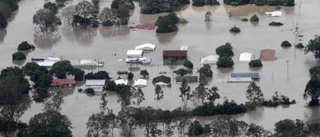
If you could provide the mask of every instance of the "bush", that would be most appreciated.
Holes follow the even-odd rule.
[[[248,21],[248,18],[242,18],[241,21],[246,22]]]
[[[218,60],[217,65],[219,68],[228,68],[233,67],[234,63],[232,59],[230,57],[226,56],[220,56]]]
[[[93,88],[88,88],[84,90],[84,92],[91,95],[95,95],[95,92]]]
[[[282,26],[284,24],[280,22],[276,22],[272,21],[272,22],[268,24],[271,26]]]
[[[204,129],[200,123],[200,122],[196,120],[192,122],[189,127],[188,131],[188,135],[191,136],[198,136],[202,134],[203,134],[204,130]]]
[[[255,59],[257,60],[252,60],[249,62],[249,66],[252,67],[262,67],[263,66],[261,60],[259,59]]]
[[[295,45],[296,48],[300,48],[300,49],[304,48],[304,45],[301,43],[297,43],[299,44]]]
[[[258,16],[255,14],[251,16],[250,19],[251,22],[258,22],[259,20]]]
[[[233,26],[229,31],[233,33],[239,33],[241,31],[240,28],[239,28],[235,26]]]
[[[26,55],[23,53],[19,51],[12,54],[12,59],[15,60],[25,60],[26,59]]]
[[[20,50],[30,50],[33,49],[31,50],[35,49],[35,47],[27,42],[28,41],[25,41],[19,44],[17,49]]]
[[[286,96],[282,95],[280,96],[279,97],[278,92],[276,92],[275,95],[272,96],[272,99],[267,100],[263,101],[262,105],[265,106],[271,107],[275,107],[281,105],[286,105],[295,104],[296,102],[295,100],[291,100],[290,102],[290,98]]]
[[[291,43],[287,41],[283,41],[281,44],[281,47],[291,47],[293,45]]]
[[[127,76],[128,80],[132,80],[134,76],[134,74],[130,72],[128,74],[128,78]]]

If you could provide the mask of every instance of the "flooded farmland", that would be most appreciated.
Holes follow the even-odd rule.
[[[279,17],[272,17],[264,13],[273,11],[277,8],[265,6],[259,7],[251,5],[234,7],[222,5],[218,6],[200,7],[186,6],[184,10],[177,13],[178,16],[187,19],[189,23],[177,26],[180,31],[168,34],[156,34],[154,30],[141,30],[128,28],[141,23],[154,22],[159,15],[143,15],[139,13],[139,5],[135,3],[136,7],[132,14],[128,26],[120,26],[79,29],[71,29],[64,25],[60,26],[56,34],[48,36],[35,35],[35,26],[32,22],[32,17],[43,5],[45,1],[35,0],[21,0],[19,9],[12,18],[7,28],[0,31],[0,69],[10,66],[21,66],[30,61],[33,56],[60,56],[64,59],[98,59],[105,62],[105,66],[99,69],[108,71],[113,78],[117,78],[117,70],[128,70],[129,66],[122,60],[126,58],[126,51],[144,43],[154,43],[157,47],[155,51],[143,55],[152,58],[152,64],[145,66],[134,66],[140,69],[146,69],[150,72],[148,86],[143,88],[146,100],[142,102],[141,106],[151,106],[156,107],[154,88],[151,81],[154,77],[158,76],[160,71],[165,71],[167,76],[174,77],[173,70],[183,67],[178,65],[169,66],[163,65],[162,56],[162,50],[169,49],[179,49],[181,45],[189,45],[188,57],[190,61],[194,63],[195,69],[193,75],[198,75],[195,71],[202,66],[199,58],[214,54],[217,47],[228,42],[232,44],[235,55],[233,59],[236,65],[231,69],[217,69],[216,65],[212,65],[214,76],[209,82],[209,87],[214,86],[219,87],[219,95],[243,104],[246,100],[246,90],[249,83],[227,83],[226,78],[233,72],[259,72],[261,76],[258,86],[260,86],[265,98],[270,98],[277,91],[281,94],[296,100],[297,104],[284,107],[280,106],[275,108],[265,108],[243,114],[233,115],[234,118],[262,126],[269,130],[273,130],[274,123],[282,119],[300,119],[306,122],[313,121],[320,119],[320,108],[306,108],[306,102],[303,98],[304,89],[309,79],[309,68],[318,64],[311,53],[305,55],[302,50],[292,47],[283,49],[280,45],[282,41],[287,40],[292,43],[301,42],[305,44],[316,35],[320,33],[320,7],[320,1],[316,0],[301,1],[296,0],[296,6],[282,8],[283,15]],[[72,89],[66,90],[61,112],[69,117],[73,125],[72,131],[74,136],[79,137],[86,136],[86,123],[90,115],[99,111],[100,95],[90,96],[78,92],[76,87]],[[250,69],[247,62],[239,62],[239,55],[243,52],[252,52],[258,59],[261,49],[275,49],[277,60],[273,61],[263,61],[263,68],[256,70]],[[173,81],[171,88],[164,88],[164,98],[159,101],[159,108],[172,110],[182,105],[179,88],[180,84]],[[27,59],[24,63],[14,64],[11,59],[19,43],[26,40],[31,43],[36,45],[36,50],[28,54]],[[22,121],[27,122],[35,114],[41,112],[42,105],[34,102],[23,116]],[[120,110],[120,105],[117,101],[117,94],[108,93],[108,106],[116,112]],[[248,18],[255,13],[261,20],[256,24],[239,21],[244,17]],[[234,24],[242,30],[239,34],[233,34],[228,31]],[[204,22],[204,16],[207,11],[212,11],[212,22]],[[272,27],[267,24],[273,21],[279,21],[285,25],[279,27]],[[101,0],[100,7],[110,7],[111,0]],[[299,34],[304,36],[297,38],[293,32],[298,25]],[[204,123],[213,117],[196,117]],[[138,71],[133,71],[135,79],[140,77]],[[198,84],[189,84],[193,90]],[[82,0],[73,0],[74,4]],[[116,131],[115,136],[120,135]],[[86,70],[96,72],[97,70]]]

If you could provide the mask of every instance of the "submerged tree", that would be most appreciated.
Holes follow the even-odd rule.
[[[251,82],[248,87],[247,91],[246,92],[247,100],[248,98],[249,102],[255,106],[259,106],[263,103],[264,99],[263,94],[259,86],[257,86],[255,82]]]
[[[306,86],[304,94],[304,99],[311,98],[310,102],[307,104],[310,106],[318,106],[320,105],[319,101],[320,91],[320,77],[316,76],[312,76]]]
[[[156,95],[155,99],[157,102],[157,108],[158,106],[158,101],[162,99],[163,99],[164,96],[163,91],[164,90],[162,90],[160,85],[156,85],[155,91],[155,95]]]
[[[57,29],[58,23],[59,25],[60,20],[53,12],[48,9],[41,9],[36,12],[36,13],[33,17],[33,23],[39,26],[41,32],[44,33],[48,33],[53,32]]]
[[[41,137],[39,136],[54,137],[58,136],[61,137],[72,137],[72,133],[70,129],[72,128],[71,125],[72,125],[70,121],[67,116],[60,114],[58,111],[54,110],[46,110],[46,111],[35,115],[35,116],[30,119],[29,123],[29,127],[27,128],[26,137],[34,137],[36,136]]]
[[[205,17],[205,21],[211,21],[212,20],[211,17],[212,19],[212,14],[209,10],[207,13],[206,11]]]
[[[29,85],[27,80],[21,75],[14,74],[14,73],[9,76],[4,76],[5,74],[3,70],[1,71],[0,86],[0,132],[5,136],[13,136],[13,134],[16,130],[18,126],[19,120],[20,118],[24,113],[30,106],[31,101],[28,92]]]
[[[186,111],[188,103],[188,102],[192,97],[190,86],[188,86],[187,82],[184,78],[181,85],[182,86],[178,89],[180,89],[180,94],[181,92],[180,96],[183,103],[183,107]]]

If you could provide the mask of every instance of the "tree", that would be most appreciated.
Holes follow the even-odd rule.
[[[213,73],[211,69],[211,66],[208,64],[204,64],[198,71],[200,75],[201,77],[201,75],[205,75],[207,77],[212,77]]]
[[[283,41],[281,44],[281,47],[291,47],[293,45],[291,43],[287,41]]]
[[[123,131],[123,136],[130,137],[134,136],[133,135],[133,131],[137,128],[137,122],[135,118],[134,119],[134,115],[136,112],[138,110],[132,107],[122,107],[121,111],[118,112],[117,118],[119,121],[119,125],[120,127]]]
[[[220,98],[220,96],[218,92],[217,93],[218,89],[218,88],[214,86],[212,88],[207,91],[209,91],[208,95],[209,94],[207,97],[207,101],[208,100],[213,103],[215,102],[215,100]]]
[[[236,26],[233,26],[229,31],[233,33],[237,33],[241,32],[240,28]]]
[[[318,97],[319,99],[320,93],[320,77],[316,76],[312,76],[306,86],[304,94],[304,99],[306,100],[307,98],[311,98],[310,102],[307,104],[310,106],[318,106],[320,105],[319,101]]]
[[[259,17],[255,14],[250,17],[250,22],[258,22],[259,21]]]
[[[104,79],[108,81],[109,79],[110,81],[110,77],[108,72],[104,71],[99,71],[95,73],[93,73],[91,72],[86,74],[85,77],[85,79]]]
[[[67,116],[60,114],[58,111],[54,110],[46,110],[46,111],[35,115],[35,116],[31,118],[29,122],[29,126],[27,130],[26,137],[36,137],[34,136],[43,137],[54,137],[58,136],[63,137],[72,137],[71,127],[71,123]]]
[[[149,76],[149,72],[146,70],[141,70],[140,72],[140,76],[141,75],[145,78]]]
[[[26,55],[23,53],[19,51],[12,54],[12,60],[19,60],[17,61],[21,60],[25,60],[26,59]]]
[[[318,59],[320,58],[320,36],[317,36],[313,39],[309,40],[308,45],[307,43],[305,51],[306,53],[311,52],[313,53],[315,58]]]
[[[261,60],[259,59],[255,59],[257,60],[251,60],[249,63],[249,67],[262,67],[263,66]]]
[[[157,102],[157,108],[158,106],[158,101],[162,99],[163,99],[164,96],[163,91],[160,86],[161,85],[156,85],[155,91],[155,95],[156,95],[155,99]]]
[[[76,81],[83,81],[84,77],[84,73],[86,73],[84,71],[78,68],[73,68],[73,70],[69,73],[75,76],[74,79]]]
[[[54,32],[57,28],[58,24],[60,21],[60,19],[53,13],[50,10],[46,9],[39,9],[33,17],[33,23],[39,26],[41,32],[46,33]]]
[[[0,14],[0,29],[6,28],[8,24],[7,21],[7,20],[3,14],[2,13],[1,11]]]
[[[188,134],[190,136],[198,136],[202,134],[203,134],[204,130],[204,129],[200,123],[200,122],[196,120],[192,122],[189,127]]]
[[[309,69],[309,74],[312,76],[320,77],[320,66],[315,66]]]
[[[5,136],[13,136],[13,134],[16,130],[18,126],[19,120],[20,118],[24,113],[30,106],[31,101],[28,92],[29,85],[27,80],[23,77],[19,75],[15,75],[13,74],[10,76],[1,76],[0,81],[0,132]],[[1,75],[3,75],[2,73],[3,71],[2,70]]]
[[[50,110],[59,111],[61,110],[61,104],[64,102],[63,97],[60,92],[56,92],[51,98],[52,99],[48,100],[44,103],[44,107],[43,110],[46,111]]]
[[[128,73],[128,78],[127,76],[128,80],[132,80],[134,76],[135,75],[131,72]]]
[[[43,7],[44,9],[48,9],[50,11],[54,14],[57,14],[58,12],[58,8],[59,8],[57,4],[56,3],[48,2],[46,3],[45,3]]]
[[[117,9],[116,14],[117,21],[119,25],[127,25],[129,20],[130,14],[130,12],[128,6],[124,5],[121,6]]]
[[[255,106],[259,106],[263,103],[264,99],[263,94],[259,86],[256,85],[255,82],[251,82],[248,87],[248,88],[246,92],[246,96],[250,103],[254,104]]]
[[[162,16],[158,17],[158,18],[155,24],[157,25],[155,26],[158,26],[156,30],[156,33],[168,33],[173,32],[178,30],[178,26],[177,28],[176,24],[179,23],[179,17],[174,13],[169,13],[168,15],[164,16]]]
[[[113,137],[113,128],[115,128],[116,124],[116,115],[114,115],[112,111],[109,111],[108,114],[101,113],[97,113],[90,116],[87,123],[86,123],[88,131],[86,136],[89,137],[99,137],[100,135],[101,134],[106,135],[110,135],[110,133]]]
[[[296,121],[293,121],[289,119],[283,119],[285,120],[281,120],[276,123],[275,124],[275,136],[279,137],[283,137],[287,136],[294,137],[307,136],[308,134],[308,132],[306,128],[304,123],[301,121],[297,119]]]
[[[188,60],[186,60],[183,65],[184,66],[187,68],[192,69],[193,69],[193,65],[194,66],[192,62]]]
[[[114,24],[115,20],[115,18],[110,8],[105,7],[100,13],[98,16],[98,19],[101,21],[103,26],[112,26]]]
[[[63,61],[59,61],[53,64],[53,65],[50,70],[50,73],[57,77],[58,78],[62,78],[62,79],[67,77],[67,75],[71,74],[74,69],[73,68],[70,62],[70,61],[65,60]]]
[[[233,61],[230,57],[226,56],[220,56],[218,60],[217,65],[219,68],[226,68],[233,67],[234,63]]]
[[[200,99],[201,103],[202,104],[203,104],[205,100],[208,96],[209,95],[208,90],[205,86],[205,84],[201,83],[199,83],[199,84],[195,89],[192,94],[192,96],[196,98],[197,100],[198,98],[198,104]],[[205,76],[201,76],[199,77],[203,77]]]
[[[209,10],[207,13],[206,11],[205,17],[205,21],[211,21],[212,20],[211,17],[212,19],[212,14]]]
[[[183,108],[186,109],[187,109],[187,106],[188,102],[192,97],[191,91],[189,86],[188,85],[186,80],[184,78],[181,85],[181,87],[179,89],[181,94],[180,95],[181,98],[183,103]]]
[[[188,70],[184,68],[180,68],[180,69],[174,71],[174,73],[178,75],[183,76],[187,74],[188,74],[189,71]]]
[[[18,50],[26,50],[35,49],[35,47],[27,42],[28,41],[24,41],[22,42],[18,45],[17,51]]]
[[[234,54],[232,50],[233,49],[231,44],[229,43],[224,44],[226,45],[222,45],[217,48],[216,49],[216,55],[217,53],[220,57],[223,56],[233,56]]]

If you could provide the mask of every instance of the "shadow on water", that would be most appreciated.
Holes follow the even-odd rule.
[[[22,64],[24,64],[26,60],[18,60],[20,61],[16,60],[12,60],[12,63],[19,66],[20,67],[24,65]]]
[[[175,35],[179,32],[176,31],[175,32],[169,33],[160,34],[156,34],[157,39],[159,43],[163,44],[164,43],[170,43]]]
[[[128,35],[130,32],[130,28],[128,26],[124,26],[120,25],[121,26],[115,25],[111,26],[105,27],[104,26],[100,26],[99,29],[100,34],[104,37],[110,37],[119,36]]]
[[[79,43],[81,45],[86,46],[93,42],[93,38],[97,35],[97,28],[87,27],[63,27],[62,29],[62,33],[64,37],[71,41],[75,41]]]
[[[49,34],[35,33],[34,36],[34,42],[37,48],[45,50],[49,50],[52,49],[53,45],[55,45],[59,40],[60,42],[61,36],[59,34],[55,33]]]
[[[5,29],[0,29],[0,43],[2,43],[3,42],[5,37],[7,34],[7,30]]]

